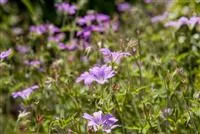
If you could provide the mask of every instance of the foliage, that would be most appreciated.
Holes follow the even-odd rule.
[[[120,126],[112,130],[112,133],[120,134],[149,133],[182,133],[184,134],[200,132],[200,54],[200,21],[193,28],[183,24],[180,28],[170,27],[165,27],[166,23],[172,20],[177,20],[182,16],[189,18],[193,16],[198,16],[200,12],[199,2],[194,0],[188,1],[172,0],[168,3],[164,0],[158,1],[154,0],[150,3],[143,1],[133,1],[132,8],[122,13],[116,10],[116,5],[119,1],[110,1],[112,6],[105,4],[101,0],[95,1],[85,1],[87,0],[73,1],[78,9],[76,15],[68,15],[57,12],[54,4],[62,1],[46,1],[40,0],[36,1],[24,0],[19,1],[8,1],[6,4],[0,5],[0,52],[5,51],[11,48],[12,52],[8,57],[0,61],[0,132],[4,134],[15,133],[48,133],[71,134],[92,133],[87,126],[87,120],[83,119],[83,114],[87,113],[91,114],[98,111],[102,111],[106,114],[113,114],[118,120],[117,124]],[[120,22],[119,30],[115,31],[111,28],[107,31],[93,33],[90,39],[85,42],[90,44],[86,47],[81,44],[81,37],[76,36],[77,32],[85,29],[75,23],[79,16],[85,16],[91,8],[98,11],[91,11],[97,13],[101,12],[110,14],[110,18],[109,27],[118,19]],[[94,66],[106,64],[112,67],[116,74],[105,83],[101,84],[94,82],[90,85],[84,85],[84,83],[77,83],[76,80],[83,72],[86,72]],[[76,38],[78,41],[75,50],[60,49],[59,42],[52,42],[47,39],[51,34],[47,33],[39,35],[30,32],[30,25],[53,24],[60,29],[60,33],[64,33],[65,37],[62,41],[62,43],[69,45]],[[112,62],[104,63],[104,57],[100,51],[101,48],[108,48],[114,52],[126,52],[132,54],[123,58],[123,60],[119,63]],[[13,93],[32,86],[33,85],[39,85],[39,89],[35,90],[28,98],[24,99],[18,97],[13,99]],[[151,23],[151,17],[168,12],[168,17],[156,23]],[[24,46],[30,50],[24,53],[20,52],[18,46]],[[39,61],[37,65],[33,65],[33,61]]]

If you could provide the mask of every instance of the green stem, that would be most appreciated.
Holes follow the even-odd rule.
[[[116,104],[117,108],[117,114],[119,115],[120,119],[119,119],[122,124],[120,125],[124,126],[124,121],[123,123],[122,117],[120,113],[123,113],[120,111],[120,107],[117,100],[116,96],[113,94],[112,95],[112,99],[115,104]],[[122,127],[123,134],[127,134],[127,133],[124,127]]]
[[[136,61],[136,63],[139,69],[140,81],[140,85],[142,85],[142,71],[141,67],[142,59],[141,47],[140,40],[139,33],[137,34],[138,40],[138,48],[139,60]]]
[[[193,119],[189,110],[189,107],[186,100],[184,96],[182,96],[184,100],[186,107],[186,111],[187,111],[192,123],[197,134],[199,134],[198,128],[195,123]]]
[[[76,22],[74,20],[72,26],[72,31],[70,31],[70,40],[72,40],[74,35],[74,30],[75,32],[74,28],[76,27]],[[76,19],[77,15],[77,13],[75,17]]]
[[[66,22],[67,16],[68,15],[64,14],[62,25],[63,28],[65,24]]]
[[[151,129],[152,128],[153,128],[150,121],[146,112],[146,107],[144,103],[143,104],[143,108],[145,117]]]
[[[120,106],[119,105],[116,97],[113,91],[112,93],[112,90],[109,90],[110,89],[112,89],[112,80],[109,87],[111,88],[109,88],[108,91],[112,96],[112,100],[116,106],[117,109],[117,113],[119,117],[119,121],[120,121],[122,126],[124,126],[124,121],[123,123],[122,117],[120,113],[122,113],[120,110]],[[124,127],[122,127],[123,134],[127,134],[127,133]]]
[[[141,119],[138,108],[137,109],[136,104],[135,100],[136,99],[132,99],[133,105],[135,112],[141,126],[143,124],[141,120]],[[132,97],[134,98],[134,96]]]

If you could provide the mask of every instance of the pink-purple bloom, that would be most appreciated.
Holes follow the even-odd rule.
[[[199,24],[200,26],[200,17],[194,16],[193,16],[188,20],[188,24],[193,26],[197,24]]]
[[[21,91],[13,92],[12,94],[13,98],[22,97],[20,98],[26,99],[30,96],[32,92],[39,88],[39,86],[38,85],[34,85],[32,86],[27,88]]]
[[[52,24],[47,24],[45,25],[47,28],[47,32],[50,34],[52,34],[60,32],[60,29],[56,26]]]
[[[155,23],[160,22],[164,20],[168,17],[168,13],[166,11],[164,14],[152,17],[151,20],[152,23]]]
[[[76,22],[81,28],[78,32],[77,30],[76,36],[79,37],[80,41],[80,44],[82,44],[84,48],[88,47],[89,43],[90,45],[90,40],[93,33],[94,32],[103,33],[110,30],[117,31],[119,26],[119,22],[117,21],[113,21],[113,23],[110,19],[110,16],[107,15],[102,13],[89,13],[83,17],[79,17],[76,21]]]
[[[120,125],[116,125],[117,120],[118,121],[113,115],[109,114],[103,114],[103,112],[101,111],[97,112],[94,112],[93,115],[90,115],[86,113],[84,113],[83,118],[87,119],[88,121],[88,125],[87,123],[88,128],[93,130],[94,132],[101,131],[105,132],[106,133],[111,133],[112,129],[113,129],[119,126]]]
[[[48,41],[58,43],[63,40],[64,40],[65,36],[65,34],[63,33],[57,33],[59,34],[52,35],[48,37]]]
[[[79,41],[79,45],[82,46],[80,48],[86,49],[87,48],[91,45],[90,44],[89,40],[80,39]]]
[[[98,23],[102,23],[105,22],[110,21],[110,16],[107,15],[102,13],[98,13],[97,15],[96,13],[96,20]]]
[[[113,71],[111,66],[104,65],[102,66],[96,66],[90,69],[89,68],[89,72],[85,72],[79,76],[76,80],[77,83],[83,81],[84,81],[85,86],[86,85],[89,85],[93,83],[91,82],[96,82],[100,84],[103,84],[108,82],[108,79],[112,78],[115,74],[115,71]]]
[[[30,47],[23,45],[17,45],[16,48],[17,51],[22,54],[28,53],[30,51]]]
[[[39,68],[41,64],[42,63],[38,60],[30,60],[32,61],[27,60],[23,62],[25,63],[24,64],[35,68]]]
[[[83,25],[90,25],[94,20],[95,22],[96,17],[95,14],[88,14],[83,17],[79,17],[76,22],[78,22],[76,23],[82,26]]]
[[[153,0],[144,0],[144,2],[148,4],[153,2]]]
[[[185,17],[182,17],[175,21],[170,21],[165,24],[165,27],[172,27],[179,28],[184,25],[186,25],[190,27],[194,27],[195,25],[199,25],[200,23],[200,17],[194,16],[190,18],[189,19]]]
[[[112,23],[110,20],[110,17],[108,15],[100,13],[91,13],[83,17],[77,19],[77,24],[81,26],[82,29],[79,31],[78,31],[76,35],[80,38],[86,41],[89,41],[93,32],[97,32],[102,33],[108,31],[109,31],[110,28],[115,31],[119,30],[118,29],[119,23],[116,21]]]
[[[65,50],[72,51],[76,49],[78,45],[76,44],[78,43],[77,40],[73,39],[75,40],[73,40],[69,43],[67,44],[63,43],[59,43],[58,45],[61,50]]]
[[[131,7],[129,3],[127,2],[122,2],[124,3],[119,3],[117,6],[118,11],[123,12],[130,10]]]
[[[77,36],[85,40],[87,40],[91,37],[92,31],[93,30],[91,26],[89,26],[82,29],[82,30],[77,32]]]
[[[120,23],[117,19],[115,22],[114,20],[111,24],[111,27],[113,31],[118,31],[120,24]]]
[[[78,18],[77,20],[77,24],[82,25],[80,26],[85,25],[93,25],[91,24],[96,23],[100,24],[105,22],[110,21],[110,17],[108,15],[101,13],[92,13],[94,14],[91,13],[89,14],[88,14],[83,17]]]
[[[99,50],[101,51],[100,52],[103,54],[104,58],[104,62],[108,63],[113,62],[119,64],[122,58],[128,56],[132,55],[131,54],[127,52],[113,52],[111,51],[107,48],[103,48]]]
[[[90,26],[92,27],[92,31],[99,32],[100,33],[108,31],[111,29],[111,30],[116,31],[119,29],[119,21],[115,21],[111,22],[112,21],[108,22],[110,21],[106,22],[105,22],[101,24],[95,25]]]
[[[58,3],[55,5],[57,9],[57,11],[63,13],[71,15],[74,15],[76,13],[77,7],[75,5],[67,3],[68,2],[61,2],[63,3]]]
[[[47,33],[51,34],[51,35],[55,33],[60,32],[60,29],[54,25],[52,24],[42,24],[38,25],[35,25],[31,26],[29,30],[31,31],[29,32],[36,34],[37,35],[41,35],[45,33]]]
[[[100,25],[92,25],[92,31],[100,32],[104,32],[106,30],[105,27],[106,26]]]
[[[10,54],[11,56],[12,50],[10,49],[7,50],[0,53],[0,59],[3,60],[9,56]]]
[[[46,25],[42,24],[40,25],[34,26],[34,25],[29,28],[31,29],[29,29],[31,33],[38,34],[36,35],[41,35],[45,33],[47,30],[47,29]]]
[[[9,1],[7,0],[0,0],[0,5],[3,5],[7,3]]]

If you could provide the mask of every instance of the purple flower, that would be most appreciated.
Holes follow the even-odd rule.
[[[57,9],[58,12],[65,13],[70,15],[74,15],[76,13],[77,7],[75,5],[67,3],[68,2],[61,2],[63,3],[58,3],[55,5]]]
[[[67,50],[72,51],[76,49],[77,47],[77,40],[72,40],[71,42],[66,45],[67,46]]]
[[[34,60],[30,61],[27,60],[23,62],[25,63],[23,64],[28,65],[36,68],[40,68],[39,67],[41,64],[42,63],[38,60]]]
[[[46,25],[42,24],[41,25],[33,26],[30,27],[30,32],[36,34],[36,35],[40,35],[44,34],[47,30],[47,29]]]
[[[106,22],[110,20],[110,17],[108,15],[100,13],[96,14],[96,20],[99,24],[100,23]]]
[[[21,45],[17,45],[16,49],[19,53],[24,54],[29,52],[30,51],[30,47],[25,46]]]
[[[81,26],[88,23],[89,21],[90,23],[90,20],[86,20],[84,17],[80,17],[76,19],[76,23]]]
[[[79,26],[86,25],[90,25],[94,20],[95,22],[95,18],[96,18],[94,14],[89,14],[83,17],[78,18],[76,22],[77,22],[77,24],[81,25]]]
[[[90,74],[89,72],[85,72],[81,74],[80,77],[77,78],[76,81],[78,83],[82,81],[84,81],[85,86],[86,85],[90,85],[94,80]]]
[[[166,11],[164,14],[152,17],[151,20],[152,23],[155,23],[160,22],[164,20],[168,17],[168,13]]]
[[[197,24],[200,24],[200,17],[194,16],[190,18],[188,22],[189,25],[193,26]]]
[[[65,34],[63,33],[58,33],[60,34],[53,35],[48,37],[48,41],[51,42],[59,43],[61,41],[65,38]]]
[[[66,45],[63,43],[59,43],[58,45],[61,50],[67,49]]]
[[[85,63],[89,63],[87,62],[89,61],[87,56],[81,56],[80,58],[81,62]]]
[[[8,51],[4,51],[0,53],[0,59],[3,60],[9,56],[12,52],[12,50],[10,49],[6,50]]]
[[[165,26],[166,27],[172,27],[179,28],[181,26],[180,22],[174,21],[170,21],[166,23]]]
[[[21,91],[15,92],[12,93],[13,98],[21,97],[21,98],[25,99],[29,97],[32,92],[39,88],[39,86],[38,85],[34,85],[30,87]]]
[[[88,121],[88,128],[93,130],[95,132],[99,131],[100,130],[101,130],[106,133],[111,133],[111,130],[119,126],[120,125],[116,125],[114,124],[118,121],[113,115],[109,114],[103,114],[102,111],[98,111],[100,112],[94,112],[93,115],[90,115],[86,113],[84,113],[83,118],[87,119]]]
[[[109,22],[105,22],[99,25],[104,27],[104,31],[109,31],[110,30],[117,31],[119,28],[119,24],[120,24],[118,20],[116,22],[116,20]]]
[[[118,31],[120,24],[121,23],[117,20],[118,21],[115,21],[111,23],[111,27],[113,31]]]
[[[100,49],[100,52],[103,54],[104,58],[104,62],[109,63],[110,62],[114,62],[118,64],[119,64],[122,58],[127,56],[132,55],[130,53],[126,52],[112,52],[107,48],[104,48]]]
[[[47,26],[48,33],[53,34],[61,31],[60,30],[60,29],[54,25],[52,24],[46,24],[46,28]]]
[[[95,31],[100,33],[105,32],[110,30],[117,31],[119,28],[119,21],[114,21],[110,22],[112,21],[108,21],[97,25],[92,25],[91,28],[92,26],[92,31]]]
[[[77,22],[77,24],[81,25],[79,26],[88,25],[88,26],[92,25],[93,22],[96,22],[94,23],[98,22],[100,24],[106,22],[110,20],[110,17],[107,15],[100,13],[95,13],[97,14],[92,13],[90,14],[89,14],[83,17],[78,18],[76,22]]]
[[[90,84],[95,81],[100,84],[103,84],[108,82],[108,79],[112,78],[115,74],[115,73],[112,69],[112,67],[105,65],[104,65],[100,67],[96,66],[90,69],[89,68],[89,72],[85,72],[82,74],[81,75],[81,76],[77,78],[76,82],[78,83],[79,82],[84,81],[85,86],[86,85],[90,85]]]
[[[188,23],[188,19],[185,17],[181,17],[179,20],[175,21],[170,21],[164,25],[166,26],[164,27],[172,27],[179,28],[183,25],[187,25]]]
[[[90,46],[90,42],[88,40],[80,39],[79,42],[80,46],[84,49],[86,49]]]
[[[77,32],[77,36],[85,40],[88,40],[90,37],[92,33],[92,29],[93,30],[91,26],[89,26],[82,29],[82,30]]]
[[[75,34],[77,35],[77,36],[86,41],[86,46],[90,40],[90,38],[92,34],[92,32],[97,32],[102,33],[107,31],[111,29],[113,29],[115,31],[117,30],[119,25],[118,24],[120,23],[111,23],[110,18],[109,16],[101,13],[91,13],[83,17],[79,18],[76,20],[77,24],[81,26],[83,28]]]
[[[124,2],[117,5],[117,7],[118,11],[123,12],[130,10],[131,7],[129,3],[128,2]]]
[[[72,51],[76,49],[77,47],[77,40],[72,40],[71,42],[67,44],[61,43],[58,44],[61,50],[67,50]]]
[[[145,3],[152,3],[154,1],[152,0],[144,0]]]
[[[52,24],[40,24],[42,25],[32,26],[30,28],[30,32],[38,35],[43,35],[41,34],[47,33],[51,34],[51,35],[55,33],[60,32],[60,29],[54,25]]]
[[[182,17],[178,20],[174,21],[170,21],[165,24],[165,27],[171,27],[180,28],[182,25],[186,25],[190,27],[194,27],[195,25],[200,24],[200,17],[199,17],[194,16],[189,19],[185,17]]]
[[[102,25],[92,25],[92,31],[100,32],[100,33],[105,31],[106,29],[106,27]]]
[[[9,1],[7,0],[0,0],[0,5],[3,5],[7,3]]]
[[[187,25],[189,21],[188,18],[184,17],[182,17],[177,21],[181,24],[179,25]]]

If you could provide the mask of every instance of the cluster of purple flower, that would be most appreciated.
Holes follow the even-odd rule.
[[[64,41],[65,35],[64,33],[63,33],[57,33],[57,34],[49,36],[48,39],[49,42],[60,43],[63,39]]]
[[[3,60],[9,56],[12,52],[12,50],[10,49],[7,50],[0,53],[0,59]]]
[[[102,33],[110,30],[111,28],[113,31],[117,31],[119,26],[119,22],[117,21],[112,22],[110,19],[110,16],[100,13],[89,13],[83,17],[79,17],[76,22],[81,28],[81,30],[77,32],[77,36],[81,39],[79,40],[83,40],[84,44],[87,44],[84,46],[88,47],[86,46],[90,43],[90,39],[93,32],[95,32]]]
[[[30,28],[30,32],[37,35],[48,34],[49,34],[48,39],[49,43],[50,42],[56,43],[61,50],[75,50],[77,46],[78,45],[74,43],[78,43],[74,41],[71,42],[73,43],[67,44],[61,42],[65,39],[65,33],[61,32],[61,30],[59,28],[52,24],[40,24],[42,25],[35,26],[31,26]]]
[[[61,43],[58,44],[58,46],[59,46],[61,50],[66,50],[71,51],[76,50],[76,49],[78,46],[77,47],[78,41],[77,39],[73,39],[72,41],[71,39],[71,42],[67,44]]]
[[[113,31],[117,31],[119,26],[119,22],[118,21],[112,22],[111,21],[109,16],[101,13],[89,13],[83,17],[79,17],[76,22],[82,28],[80,32],[79,30],[77,33],[77,36],[86,44],[85,46],[87,47],[89,43],[91,36],[93,32],[97,32],[102,33],[110,30],[111,28]],[[111,66],[104,65],[102,66],[96,66],[90,69],[89,68],[89,72],[85,72],[80,75],[81,76],[76,79],[76,83],[77,82],[85,81],[84,82],[85,85],[89,85],[93,83],[94,81],[100,84],[103,84],[108,82],[108,79],[112,78],[115,74],[115,71],[113,71]],[[123,57],[130,55],[129,53],[119,52],[111,52],[109,49],[105,48],[103,49],[101,49],[100,52],[104,55],[104,59],[105,63],[114,62],[118,64]],[[122,12],[126,11],[130,9],[130,5],[128,3],[124,2],[125,3],[119,3],[117,7],[120,12]]]
[[[165,24],[165,27],[172,27],[179,28],[184,25],[186,25],[190,27],[194,27],[196,25],[200,25],[200,17],[194,16],[190,18],[189,19],[185,17],[182,17],[176,21],[170,21]]]
[[[47,33],[49,33],[51,35],[55,33],[60,32],[60,29],[54,25],[52,24],[40,24],[42,25],[32,26],[30,28],[30,32],[37,35],[41,35]]]
[[[105,116],[102,111],[98,111],[100,112],[94,112],[93,115],[90,115],[86,113],[84,113],[83,118],[87,119],[88,121],[88,125],[87,125],[89,129],[90,130],[94,132],[101,131],[102,131],[106,133],[111,133],[111,130],[119,126],[119,125],[114,124],[118,121],[113,115],[109,114],[105,114]]]
[[[85,72],[80,75],[81,76],[77,78],[76,82],[79,82],[84,81],[85,86],[86,85],[90,85],[93,82],[95,81],[100,84],[103,84],[108,82],[108,79],[113,78],[111,77],[115,76],[115,71],[113,71],[111,66],[104,65],[100,67],[98,66],[96,66],[90,69],[89,68],[89,72]],[[112,52],[107,48],[103,48],[99,51],[103,54],[104,58],[104,62],[107,63],[113,62],[119,64],[122,58],[130,55],[130,53],[126,52]]]
[[[43,24],[30,27],[30,33],[40,36],[41,35],[48,35],[48,42],[52,42],[56,43],[61,50],[75,50],[78,46],[83,46],[83,48],[87,48],[91,42],[91,37],[94,32],[101,33],[105,33],[111,30],[113,31],[117,31],[119,27],[119,20],[112,21],[109,15],[98,13],[89,13],[83,17],[77,18],[76,23],[80,28],[81,30],[76,32],[75,37],[67,44],[63,43],[66,36],[64,32],[63,32],[56,26],[52,24]],[[84,81],[84,84],[89,86],[94,82],[101,84],[105,84],[110,79],[116,75],[116,73],[111,66],[105,64],[109,63],[114,63],[119,64],[122,58],[131,55],[127,52],[112,52],[107,48],[103,48],[99,50],[103,54],[105,65],[99,66],[95,66],[89,69],[89,71],[82,73],[76,80],[77,83]],[[107,133],[111,133],[111,130],[119,126],[115,124],[118,120],[114,116],[110,114],[105,114],[101,111],[95,112],[91,115],[84,113],[83,118],[88,119],[88,128],[94,132],[101,131]],[[77,8],[75,5],[65,2],[57,3],[55,6],[58,12],[69,15],[73,15],[77,12]],[[12,94],[13,98],[21,97],[22,99],[26,99],[30,96],[32,92],[33,92],[40,87],[38,85],[34,85],[21,91],[13,92]],[[40,68],[41,62],[38,60],[25,60],[23,64],[36,68]],[[117,5],[118,12],[124,12],[130,10],[131,6],[128,3],[124,2]],[[18,52],[24,54],[29,52],[30,48],[20,45],[19,44],[16,48]],[[0,58],[3,59],[10,55],[11,50],[0,53]]]
[[[77,7],[75,5],[67,3],[68,2],[61,2],[63,3],[58,3],[54,6],[56,7],[58,12],[70,15],[74,15],[76,13],[77,9]]]
[[[30,28],[30,32],[36,34],[36,35],[49,34],[48,41],[51,42],[57,43],[59,48],[62,50],[75,50],[79,46],[82,48],[86,48],[90,45],[92,33],[96,32],[100,33],[104,33],[107,31],[114,30],[112,31],[117,31],[119,27],[119,22],[120,21],[116,20],[111,21],[110,16],[100,13],[88,13],[88,14],[82,17],[78,17],[76,20],[77,25],[81,27],[81,30],[80,30],[76,32],[76,36],[68,43],[70,44],[66,44],[62,42],[65,38],[65,33],[62,33],[60,29],[52,24],[43,24],[35,26],[31,26]],[[61,2],[63,3],[58,3],[54,6],[57,8],[57,11],[63,13],[71,15],[75,14],[77,12],[77,8],[75,5],[67,3],[68,2]],[[118,4],[117,7],[120,12],[124,12],[130,9],[131,7],[129,3],[125,2]]]

